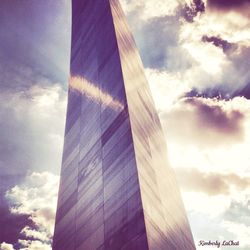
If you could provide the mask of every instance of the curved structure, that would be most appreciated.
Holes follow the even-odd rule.
[[[168,163],[164,136],[147,81],[144,74],[142,63],[118,0],[72,0],[72,37],[71,60],[71,74],[69,86],[67,116],[65,132],[65,137],[59,194],[53,245],[53,250],[119,250],[154,250],[188,250],[195,249],[191,232],[174,174]]]

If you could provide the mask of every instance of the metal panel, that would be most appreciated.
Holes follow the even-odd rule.
[[[115,250],[120,249],[127,250],[166,249],[190,250],[195,249],[192,236],[173,171],[169,166],[166,154],[166,146],[161,126],[143,70],[141,61],[118,0],[72,0],[72,34],[71,57],[71,73],[69,85],[67,116],[65,134],[64,149],[53,246],[53,250],[95,250]]]

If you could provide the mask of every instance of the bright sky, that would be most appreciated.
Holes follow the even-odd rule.
[[[165,131],[171,165],[175,170],[182,190],[182,194],[195,241],[198,250],[214,249],[198,246],[200,240],[222,241],[229,240],[239,241],[240,245],[236,248],[226,247],[218,249],[228,249],[245,250],[250,249],[250,141],[250,18],[249,14],[250,4],[248,0],[233,1],[219,0],[157,0],[121,0],[145,67],[145,71]],[[5,228],[0,234],[0,248],[4,250],[18,249],[43,250],[51,249],[50,245],[53,233],[60,165],[62,152],[69,69],[70,39],[70,1],[64,0],[52,1],[48,0],[38,1],[1,0],[0,5],[0,167],[0,210],[2,218],[0,228]]]

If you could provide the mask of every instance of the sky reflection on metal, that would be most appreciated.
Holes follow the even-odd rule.
[[[86,96],[92,100],[96,102],[102,102],[100,103],[111,108],[119,111],[124,109],[124,105],[120,102],[112,97],[109,93],[103,91],[93,83],[86,79],[80,76],[71,76],[69,80],[69,87],[74,90],[77,91]]]

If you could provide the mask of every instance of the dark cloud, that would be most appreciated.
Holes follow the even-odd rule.
[[[11,212],[10,208],[16,206],[10,199],[6,198],[6,194],[8,190],[21,183],[25,180],[26,176],[25,174],[19,175],[4,175],[1,172],[0,179],[0,235],[0,242],[5,242],[13,245],[15,250],[21,249],[21,245],[17,242],[21,239],[29,239],[20,232],[27,226],[34,229],[37,227],[32,220],[30,214],[15,214]]]
[[[10,200],[6,199],[6,198],[5,194],[7,190],[11,188],[15,185],[21,182],[24,178],[24,176],[19,175],[13,176],[15,175],[6,175],[4,176],[0,176],[1,191],[0,196],[0,215],[1,213],[0,220],[0,242],[4,242],[9,243],[14,245],[15,249],[19,249],[20,245],[18,242],[19,239],[25,239],[21,233],[22,229],[26,226],[28,226],[35,229],[35,225],[28,214],[14,214],[10,211],[10,207],[13,205]]]
[[[250,0],[208,0],[207,5],[208,9],[213,12],[225,13],[228,12],[233,11],[238,13],[250,19],[250,11],[249,13],[250,5]]]
[[[211,196],[224,194],[225,195],[230,193],[230,189],[233,185],[238,191],[244,190],[250,186],[250,177],[241,177],[235,174],[231,174],[209,173],[205,173],[200,171],[196,169],[180,169],[176,169],[180,185],[186,190],[197,192],[203,192]]]
[[[208,0],[208,5],[209,7],[213,7],[218,9],[225,10],[238,8],[250,3],[250,0]]]
[[[233,110],[229,113],[225,112],[220,106],[214,105],[209,105],[195,98],[187,98],[184,103],[191,105],[195,108],[199,124],[202,128],[210,128],[216,131],[228,134],[230,133],[234,134],[239,132],[242,131],[241,125],[242,119],[243,121],[244,116],[240,111],[234,110]]]
[[[229,50],[236,49],[237,47],[237,45],[229,42],[225,40],[220,38],[221,37],[211,36],[204,35],[202,38],[202,41],[205,42],[212,43],[213,45],[222,49],[224,53],[228,52]]]
[[[19,239],[22,228],[26,225],[30,223],[28,216],[24,215],[17,215],[13,216],[9,209],[10,204],[8,200],[5,198],[5,194],[7,190],[11,188],[18,183],[20,183],[23,178],[24,180],[24,175],[1,175],[0,178],[0,215],[1,213],[0,220],[0,242],[17,243],[18,239]]]
[[[22,229],[26,226],[34,227],[34,224],[30,218],[29,215],[14,215],[10,212],[8,207],[7,206],[5,207],[1,206],[0,209],[1,215],[0,226],[1,224],[0,233],[0,242],[4,242],[12,244],[18,249],[19,243],[18,245],[18,240],[24,238],[21,233]]]
[[[229,208],[227,210],[224,214],[224,218],[229,221],[230,221],[243,224],[249,227],[250,225],[250,201],[249,199],[245,199],[247,200],[243,203],[236,201],[232,201]]]
[[[232,96],[229,90],[227,91],[224,86],[219,87],[218,85],[217,87],[209,88],[204,89],[200,90],[196,88],[194,88],[190,91],[184,94],[183,97],[194,97],[211,98],[216,98],[219,100],[223,100],[221,99],[228,100],[232,98]]]
[[[205,5],[203,1],[201,0],[194,0],[190,5],[186,4],[184,6],[181,10],[181,16],[188,22],[193,22],[195,17],[200,13],[206,12],[205,11]]]
[[[165,129],[168,136],[173,142],[192,144],[197,146],[206,148],[209,147],[218,147],[232,143],[240,142],[244,139],[245,133],[243,124],[245,116],[238,110],[230,109],[226,110],[229,104],[225,104],[225,110],[221,104],[219,104],[219,99],[208,99],[200,97],[194,97],[190,98],[185,98],[178,102],[178,104],[169,111],[161,114],[164,129]]]
[[[0,222],[0,228],[4,229],[1,235],[1,241],[13,244],[17,250],[26,248],[31,249],[30,245],[38,241],[42,244],[49,246],[52,240],[52,234],[51,229],[54,224],[57,193],[58,181],[59,177],[46,171],[47,172],[34,172],[22,179],[21,183],[12,188],[9,188],[5,194],[5,204],[3,216]],[[9,222],[8,226],[4,225]]]

